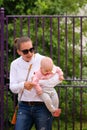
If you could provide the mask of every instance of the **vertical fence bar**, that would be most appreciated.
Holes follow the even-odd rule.
[[[17,23],[17,18],[15,16],[13,19],[13,43],[17,35],[17,27],[16,29],[17,24],[16,21]],[[16,98],[16,94],[15,93],[13,97],[14,103],[14,104],[13,108],[15,109],[15,107],[17,104]],[[13,50],[13,54],[14,60],[16,57],[17,52],[16,54],[16,48],[14,46]],[[20,19],[20,33],[22,36],[22,19]]]
[[[13,37],[14,35],[13,40],[16,40],[15,39],[17,34],[16,29],[17,31],[16,26],[16,18],[14,16],[13,21],[13,29],[14,27],[13,32]],[[14,60],[16,57],[16,48],[14,46],[13,51]],[[20,33],[22,36],[22,29],[20,29]],[[20,23],[21,25],[20,26],[22,26],[22,22]],[[23,27],[19,27],[21,28]],[[20,19],[20,21],[21,21],[21,20]],[[13,41],[13,42],[14,42],[15,41]]]
[[[3,68],[4,64],[4,8],[1,8],[0,11],[0,130],[4,130],[4,66]]]
[[[58,27],[58,39],[57,37],[58,45],[58,51],[57,49],[58,53],[58,58],[57,63],[59,67],[60,65],[60,17],[58,17],[57,19],[58,23],[57,21]],[[60,122],[58,117],[58,130],[60,130]],[[58,95],[60,99],[60,88],[58,86]],[[59,106],[60,106],[60,105],[59,104]]]
[[[38,17],[36,17],[35,20],[35,40],[36,38],[35,43],[35,47],[37,53],[38,40]]]
[[[42,21],[42,43],[43,53],[44,55],[45,49],[45,33],[44,35],[45,29],[44,30],[45,25],[45,21],[43,16]]]
[[[13,24],[14,29],[13,31],[14,35],[13,33],[14,37],[15,40],[16,36],[16,18],[13,19],[13,22],[14,26]]]
[[[58,17],[58,66],[60,66],[60,17]]]
[[[68,116],[68,103],[67,105],[68,99],[68,91],[66,86],[65,91],[65,130],[67,130],[67,128],[68,120],[67,122]]]
[[[8,93],[9,81],[9,77],[8,64],[8,50],[9,52],[8,47],[8,19],[7,17],[5,23],[6,27],[6,31],[5,42],[6,40],[5,47],[5,51],[6,55],[4,59],[5,59],[6,71],[5,69],[6,73],[6,80],[5,84],[6,90],[6,98],[7,96],[5,105],[6,119],[6,130],[10,129],[9,128],[9,123],[8,125],[9,118],[8,111],[9,113],[8,109],[9,105],[8,104]]]
[[[68,42],[67,44],[68,36],[67,23],[67,17],[65,17],[65,69],[66,67],[65,72],[65,79],[67,76],[67,65],[68,63],[67,64],[68,60],[68,53],[67,46]]]
[[[75,88],[73,86],[73,92],[72,105],[72,130],[75,130]]]
[[[80,78],[82,81],[82,73],[83,65],[82,61],[83,63],[83,58],[82,54],[83,52],[82,39],[82,16],[80,19],[80,34],[81,42],[80,47],[81,45],[80,58],[81,58],[80,63],[80,71],[81,69],[80,74]],[[80,130],[82,130],[82,88],[81,86],[80,93]]]
[[[50,17],[50,56],[52,59],[52,17]]]
[[[73,34],[72,38],[73,50],[73,69],[72,67],[73,71],[73,76],[72,77],[74,81],[75,75],[75,18],[73,16],[72,21],[72,28]],[[73,86],[73,92],[72,105],[72,130],[76,129],[74,128],[75,126],[75,104],[74,106],[75,102],[75,88]]]
[[[83,63],[82,65],[83,61],[83,56],[82,55],[83,51],[82,40],[82,16],[80,19],[80,42],[81,40],[80,45],[81,49],[80,50],[80,78],[82,81],[82,75]]]
[[[83,111],[82,106],[82,100],[83,90],[81,86],[80,91],[80,130],[82,130],[82,109]]]
[[[73,71],[73,76],[72,77],[74,81],[75,75],[75,20],[74,16],[72,20],[73,28],[72,26],[73,32],[73,37],[72,41],[73,47],[73,69],[72,67]]]
[[[20,17],[20,36],[24,35],[23,34],[23,31],[22,33],[23,29],[23,19],[24,18]]]
[[[28,17],[28,35],[30,38],[30,17]]]
[[[67,66],[68,62],[67,64],[68,60],[68,51],[67,46],[68,42],[67,44],[68,37],[68,33],[67,35],[68,31],[68,29],[67,25],[68,27],[67,23],[68,25],[67,20],[67,16],[65,19],[65,59],[66,57],[65,65],[65,69],[66,67],[65,74],[67,78]],[[65,118],[66,116],[65,121],[65,130],[67,130],[67,119],[68,115],[67,117],[68,112],[67,103],[67,88],[66,86],[66,90],[65,103]]]

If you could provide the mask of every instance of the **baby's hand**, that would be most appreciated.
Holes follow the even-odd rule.
[[[36,88],[36,93],[39,95],[43,94],[42,93],[42,89],[39,84],[38,84],[34,82],[33,81],[34,85],[35,90]]]
[[[61,76],[59,78],[60,81],[64,80],[64,78],[65,77]]]
[[[42,94],[42,89],[40,87],[37,91],[37,94],[40,95]]]

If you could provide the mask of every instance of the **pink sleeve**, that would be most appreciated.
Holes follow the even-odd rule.
[[[63,75],[63,72],[61,68],[60,67],[56,67],[56,71],[59,75],[59,76]]]
[[[41,77],[40,71],[37,72],[36,71],[33,77],[33,82],[38,83]]]
[[[33,77],[33,81],[32,79],[33,83],[35,83],[34,88],[35,88],[38,95],[42,94],[42,89],[39,84],[39,81],[41,77],[41,75],[40,71],[39,71],[35,73]]]

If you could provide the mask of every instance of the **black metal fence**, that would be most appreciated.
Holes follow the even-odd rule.
[[[86,26],[87,17],[85,16],[66,16],[50,15],[52,16],[46,15],[39,15],[35,16],[29,15],[5,15],[4,9],[2,7],[0,10],[0,130],[11,130],[14,128],[10,123],[13,112],[13,111],[15,104],[15,95],[12,94],[9,89],[9,70],[10,64],[13,59],[17,57],[17,56],[16,52],[14,47],[13,49],[13,42],[16,37],[19,37],[23,35],[29,36],[33,40],[36,51],[48,56],[52,57],[56,65],[60,66],[63,69],[64,73],[65,81],[61,84],[56,87],[57,90],[59,95],[60,101],[60,107],[62,110],[61,116],[57,119],[56,117],[54,120],[53,126],[53,130],[86,130],[87,128],[86,124],[87,118],[87,105],[86,101],[87,95],[87,82],[86,77],[87,71],[86,64],[87,55],[86,50],[87,52],[87,47],[86,43],[87,41],[86,36],[87,24]]]

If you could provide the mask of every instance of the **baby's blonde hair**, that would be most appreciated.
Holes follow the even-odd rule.
[[[53,62],[51,58],[49,57],[44,57],[41,61],[41,67],[44,68],[45,71],[52,71],[53,67]]]

